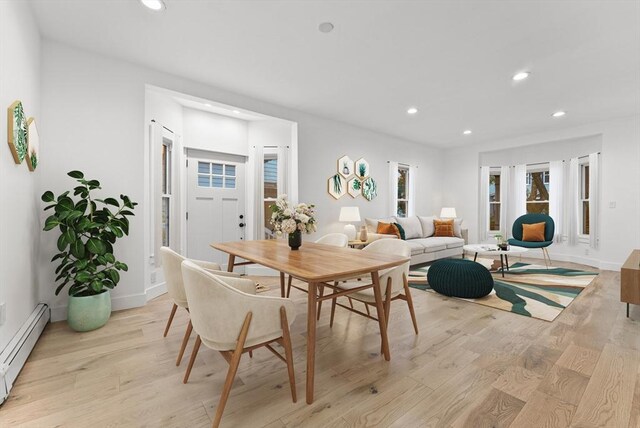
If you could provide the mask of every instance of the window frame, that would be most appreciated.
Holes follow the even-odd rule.
[[[160,227],[162,231],[161,236],[162,242],[162,246],[170,247],[172,242],[171,234],[173,229],[173,224],[174,220],[172,215],[174,202],[173,201],[173,147],[174,143],[171,139],[163,136],[162,140],[160,174],[160,208],[161,212],[160,217],[161,220]],[[165,201],[167,201],[167,221],[165,222],[165,218],[163,214]]]
[[[578,217],[578,238],[581,240],[588,240],[590,236],[590,233],[584,234],[584,202],[589,203],[591,194],[590,188],[591,184],[589,180],[589,158],[579,160],[579,173],[578,199],[578,205],[577,209],[579,214]],[[589,194],[589,198],[584,198],[585,194]],[[588,189],[585,183],[586,181],[588,184]]]
[[[544,200],[528,200],[527,191],[529,186],[533,186],[533,182],[531,174],[536,173],[542,173],[542,180],[548,193],[548,188],[550,180],[550,164],[546,162],[546,166],[530,165],[532,166],[527,165],[526,176],[525,198],[526,202],[525,203],[526,213],[530,215],[529,208],[529,204],[547,204],[547,212],[549,212],[550,206],[550,200],[549,196]]]
[[[209,161],[198,160],[197,187],[202,188],[211,188],[221,190],[235,190],[237,185],[237,164],[229,162]],[[200,172],[199,168],[201,164],[208,164],[209,168],[207,173]],[[220,165],[222,169],[222,173],[214,173],[213,165]],[[207,176],[209,185],[207,186],[200,184],[200,178],[202,178]],[[221,178],[221,186],[217,186],[213,185],[213,178]],[[229,167],[233,167],[233,175],[226,173]],[[233,180],[233,187],[227,186],[227,185],[228,180]]]
[[[274,147],[265,147],[263,154],[263,178],[262,182],[263,190],[263,200],[262,202],[265,207],[264,220],[265,226],[269,218],[270,220],[271,212],[266,209],[268,203],[274,203],[277,199],[279,192],[279,170],[280,166],[278,149]],[[276,160],[276,179],[275,183],[276,187],[276,193],[275,197],[267,197],[264,193],[264,187],[266,183],[264,179],[264,163],[268,160]],[[275,239],[277,235],[269,235],[265,232],[264,239]]]
[[[411,200],[410,199],[409,190],[411,177],[410,174],[410,167],[406,165],[398,164],[397,173],[397,187],[396,192],[398,193],[400,189],[400,181],[401,171],[405,171],[405,180],[404,187],[405,193],[405,198],[396,198],[396,209],[395,211],[396,217],[404,218],[408,217],[410,209]],[[400,203],[404,203],[406,208],[405,215],[400,217],[399,213]]]
[[[498,196],[498,201],[491,201],[491,194],[489,190],[488,195],[489,199],[488,203],[489,205],[488,228],[488,232],[493,235],[501,233],[502,220],[500,216],[502,208],[502,200],[500,195],[500,191],[496,188],[496,193]],[[498,228],[496,229],[491,229],[491,205],[498,205],[498,217],[499,215]],[[501,173],[501,169],[497,168],[490,168],[489,175],[489,181],[487,185],[490,189],[491,181],[491,176],[498,176],[502,181]]]

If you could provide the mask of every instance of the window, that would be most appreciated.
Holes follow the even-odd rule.
[[[274,203],[278,196],[278,157],[276,151],[271,149],[265,148],[263,171],[264,193],[264,216],[265,238],[268,239],[275,238],[274,226],[270,224],[271,212],[270,206]]]
[[[500,231],[500,214],[501,210],[500,189],[501,175],[499,171],[491,171],[489,177],[489,231]]]
[[[589,164],[587,160],[580,165],[579,174],[580,174],[579,205],[579,217],[580,221],[579,228],[580,234],[585,235],[589,235],[589,198],[590,194],[589,175]]]
[[[396,213],[398,217],[405,217],[408,215],[409,203],[409,168],[405,166],[398,166],[397,197],[397,206]]]
[[[170,246],[170,231],[171,211],[172,185],[171,181],[172,177],[172,141],[163,137],[163,141],[161,151],[161,194],[161,215],[162,245],[165,246]]]
[[[527,213],[538,213],[549,214],[549,170],[548,167],[542,168],[531,169],[527,171],[526,184],[527,182],[526,193],[526,205]]]
[[[232,164],[214,163],[198,161],[198,186],[215,188],[234,189],[236,188],[236,165]]]

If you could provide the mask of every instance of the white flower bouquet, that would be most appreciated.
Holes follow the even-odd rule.
[[[288,234],[292,234],[297,231],[303,232],[308,234],[317,230],[315,215],[315,205],[311,204],[302,203],[292,206],[287,199],[287,195],[282,195],[277,198],[275,203],[269,206],[272,212],[270,223],[273,225],[277,235]]]

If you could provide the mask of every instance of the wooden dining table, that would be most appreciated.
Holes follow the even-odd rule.
[[[281,297],[285,296],[285,274],[290,275],[308,284],[306,400],[310,405],[314,398],[314,381],[317,302],[335,298],[368,288],[373,288],[382,343],[382,350],[385,360],[390,361],[390,354],[384,312],[382,294],[379,281],[379,271],[401,265],[411,259],[404,257],[370,252],[349,248],[340,248],[333,246],[306,242],[297,250],[291,250],[285,240],[274,239],[270,240],[253,240],[210,244],[213,248],[228,254],[228,271],[232,272],[234,267],[251,264],[258,264],[278,271],[280,275]],[[371,275],[371,282],[363,281],[363,286],[330,294],[326,296],[318,296],[317,291],[319,286],[333,286],[329,283],[365,275]]]

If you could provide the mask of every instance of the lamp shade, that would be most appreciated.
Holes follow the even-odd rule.
[[[340,212],[339,219],[340,222],[357,222],[361,221],[358,207],[342,207]]]
[[[455,218],[457,217],[455,208],[451,207],[443,207],[441,210],[440,217],[443,218]]]

